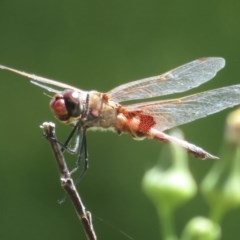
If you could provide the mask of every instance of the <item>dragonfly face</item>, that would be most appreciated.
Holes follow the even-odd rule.
[[[57,118],[61,121],[66,123],[70,123],[73,122],[73,119],[80,119],[85,110],[86,100],[80,101],[81,97],[79,92],[72,90],[66,90],[61,93],[57,93],[53,98],[50,103],[50,107]]]
[[[215,76],[218,71],[224,67],[226,61],[222,58],[213,57],[198,59],[176,68],[160,75],[139,80],[127,83],[119,86],[106,93],[102,93],[94,91],[87,92],[73,86],[46,78],[27,73],[1,65],[0,68],[19,74],[32,79],[32,83],[56,94],[49,104],[57,118],[63,122],[69,124],[74,124],[79,130],[85,130],[91,128],[98,128],[114,130],[119,133],[123,132],[128,133],[135,137],[146,137],[175,143],[180,145],[195,155],[202,158],[217,158],[202,149],[192,144],[182,140],[177,139],[162,132],[163,131],[195,120],[234,106],[240,104],[240,84],[212,90],[175,99],[153,101],[124,105],[120,104],[120,102],[157,97],[175,93],[183,92],[196,87],[208,81]]]

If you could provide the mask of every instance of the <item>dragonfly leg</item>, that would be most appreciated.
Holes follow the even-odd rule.
[[[81,173],[79,178],[80,178],[84,175],[88,168],[88,158],[87,145],[86,132],[87,128],[82,128],[80,124],[77,123],[73,128],[68,137],[67,136],[67,140],[63,143],[57,142],[60,144],[62,153],[63,152],[66,151],[72,154],[77,154],[77,159],[75,165],[75,167],[71,170],[70,174],[71,174],[75,173],[78,169],[82,161],[83,158],[84,160],[84,164],[83,169]],[[74,144],[73,148],[71,148],[68,146],[73,138],[74,138]]]
[[[71,172],[71,174],[77,171],[83,159],[84,159],[84,166],[82,171],[78,179],[79,179],[84,175],[88,168],[88,160],[87,143],[86,134],[86,130],[85,127],[82,131],[82,135],[79,130],[78,135],[81,135],[80,148],[79,147],[78,157],[76,162],[75,167]]]
[[[62,145],[61,151],[64,152],[65,150],[69,152],[69,153],[76,154],[78,150],[79,146],[80,132],[80,128],[79,124],[76,124],[73,128],[66,140],[65,143],[61,144],[60,142],[61,147]],[[73,148],[69,148],[68,146],[73,137],[76,132],[76,134],[74,146]]]

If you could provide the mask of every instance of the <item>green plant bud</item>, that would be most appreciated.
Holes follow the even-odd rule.
[[[171,145],[171,151],[173,158],[172,165],[167,169],[163,169],[160,165],[153,168],[146,173],[143,179],[143,187],[144,191],[148,197],[152,200],[157,207],[172,209],[177,207],[185,202],[194,196],[196,192],[196,185],[194,180],[188,168],[188,161],[186,151],[180,147],[175,145]]]
[[[185,227],[181,240],[216,240],[220,239],[221,233],[221,229],[219,225],[206,218],[200,217],[196,217],[189,221],[189,222]]]
[[[192,177],[187,171],[179,169],[172,168],[164,172],[155,167],[148,171],[145,175],[143,181],[143,188],[146,194],[157,206],[164,207],[174,208],[190,199],[192,197],[193,197],[196,191],[196,187],[195,183],[192,178]]]

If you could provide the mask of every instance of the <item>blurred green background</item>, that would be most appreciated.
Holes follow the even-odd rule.
[[[203,56],[223,56],[227,61],[226,67],[214,80],[194,91],[201,91],[211,88],[239,83],[240,44],[240,1],[235,0],[223,1],[175,1],[151,0],[147,1],[71,0],[32,1],[28,0],[0,0],[0,63],[71,84],[83,89],[94,89],[105,91],[126,82],[161,73],[184,63]],[[42,94],[43,90],[29,84],[28,80],[5,71],[0,71],[1,89],[0,100],[1,104],[0,147],[0,239],[84,239],[83,231],[70,202],[59,205],[56,201],[65,195],[59,185],[59,175],[49,146],[38,126],[45,121],[57,121],[52,115],[48,106],[49,98]],[[78,187],[88,209],[92,211],[98,239],[128,239],[121,234],[121,230],[136,239],[159,239],[159,226],[155,209],[141,190],[141,180],[144,172],[158,161],[163,144],[153,141],[134,141],[127,135],[119,137],[113,133],[89,132],[88,137],[90,168]],[[225,120],[228,110],[212,116],[181,127],[188,140],[201,146],[214,154],[218,154],[221,146]],[[187,221],[195,215],[208,214],[208,208],[199,195],[176,213],[176,226],[179,233]],[[228,214],[223,222],[223,239],[236,239],[240,234],[239,223],[240,209]],[[212,160],[202,161],[191,158],[191,166],[194,176],[198,181],[203,178],[212,164]],[[64,139],[70,128],[57,123],[57,132],[60,139]]]

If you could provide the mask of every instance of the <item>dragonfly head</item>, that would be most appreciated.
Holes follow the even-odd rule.
[[[79,119],[84,111],[83,106],[84,106],[81,102],[80,93],[74,90],[66,90],[61,93],[56,93],[50,103],[50,107],[53,112],[57,118],[61,121],[65,123],[73,123]]]

